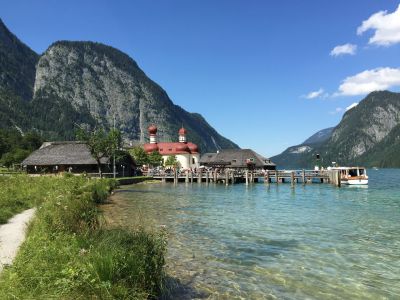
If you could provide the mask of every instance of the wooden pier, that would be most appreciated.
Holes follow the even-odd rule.
[[[168,174],[164,173],[154,174],[152,178],[166,182],[172,182],[176,183],[180,182],[193,183],[220,183],[228,185],[238,183],[244,183],[247,185],[254,183],[262,182],[266,184],[276,184],[289,183],[293,186],[297,184],[328,183],[340,187],[340,173],[336,170],[274,170],[252,171],[249,170],[243,171],[228,170],[212,171],[199,171],[195,173],[188,171],[181,173],[174,172],[173,174]]]

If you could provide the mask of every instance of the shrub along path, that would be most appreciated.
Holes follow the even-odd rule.
[[[10,219],[8,223],[0,226],[0,273],[3,268],[3,266],[11,264],[17,253],[19,247],[25,238],[25,232],[28,225],[35,213],[35,208],[25,210],[25,211],[17,215]]]
[[[36,207],[36,214],[28,228],[26,239],[22,244],[11,266],[4,268],[0,276],[0,299],[153,299],[160,295],[164,286],[164,270],[166,245],[165,236],[161,233],[150,233],[140,229],[133,231],[122,228],[109,229],[102,226],[99,206],[105,202],[110,192],[116,185],[115,181],[106,179],[92,180],[82,177],[46,177],[32,178],[25,176],[17,176],[4,179],[0,178],[0,223],[4,223],[12,216],[29,208]]]

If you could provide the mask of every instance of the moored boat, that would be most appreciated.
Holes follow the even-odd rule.
[[[368,183],[368,178],[366,170],[364,167],[336,167],[331,169],[339,170],[340,171],[341,179],[341,184],[354,185],[367,185]]]

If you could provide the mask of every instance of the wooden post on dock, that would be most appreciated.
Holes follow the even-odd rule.
[[[245,173],[245,180],[247,186],[249,183],[249,177],[248,170],[246,170]]]
[[[206,182],[208,185],[209,181],[209,171],[206,171]]]
[[[178,182],[177,171],[178,170],[174,169],[174,184],[176,184]]]
[[[295,182],[295,176],[294,171],[291,171],[291,185],[294,186]]]
[[[234,184],[235,184],[235,175],[233,170],[231,173],[231,183]]]
[[[304,185],[306,182],[305,171],[303,168],[302,173],[302,181]]]
[[[269,170],[266,170],[264,182],[268,184],[270,183],[269,172]]]
[[[225,172],[225,184],[228,185],[229,185],[229,173],[227,169]]]
[[[165,183],[166,181],[166,177],[165,170],[162,174],[162,183]]]
[[[190,180],[192,184],[193,182],[193,171],[190,171]]]
[[[335,184],[339,187],[341,187],[341,177],[340,170],[337,170],[336,172],[337,184]]]
[[[214,183],[217,183],[217,170],[214,170],[213,175],[213,179]]]
[[[278,172],[278,170],[275,170],[275,179],[276,183],[279,183]]]
[[[201,168],[198,172],[198,178],[197,179],[199,184],[203,183],[202,182],[202,170]]]
[[[185,182],[188,183],[189,183],[189,170],[186,170]]]

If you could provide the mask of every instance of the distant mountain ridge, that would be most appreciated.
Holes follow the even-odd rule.
[[[331,128],[328,128],[321,130],[314,134],[303,142],[302,144],[314,144],[323,142],[329,139],[331,136],[334,129],[334,127],[329,127]]]
[[[32,97],[36,70],[35,66],[39,58],[39,56],[32,50],[18,39],[15,35],[10,32],[0,18],[0,85],[0,89],[11,91],[22,98],[24,100],[29,101]]]
[[[0,128],[16,127],[26,130],[36,129],[49,139],[74,139],[76,126],[100,126],[108,130],[113,124],[115,116],[116,126],[122,131],[126,140],[144,143],[147,139],[147,128],[151,123],[158,126],[159,140],[172,141],[177,140],[178,129],[183,125],[188,131],[188,140],[198,144],[202,151],[215,152],[220,149],[239,148],[236,144],[220,135],[201,115],[188,112],[173,103],[165,91],[142,71],[134,60],[124,53],[112,47],[94,42],[59,41],[54,43],[40,56],[17,39],[0,20],[0,116],[5,119],[0,121]]]
[[[311,168],[316,164],[330,165],[334,161],[341,165],[356,164],[360,164],[371,167],[373,166],[384,167],[400,167],[400,93],[395,93],[387,91],[380,91],[371,93],[366,97],[355,107],[345,113],[341,121],[331,132],[329,138],[312,143],[309,143],[316,140],[311,137],[302,144],[290,147],[280,154],[271,158],[280,168]],[[316,162],[316,153],[320,154],[321,160]]]

